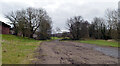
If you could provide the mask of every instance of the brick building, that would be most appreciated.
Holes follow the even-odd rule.
[[[6,24],[5,23],[0,21],[0,34],[9,34],[10,32],[10,26]]]

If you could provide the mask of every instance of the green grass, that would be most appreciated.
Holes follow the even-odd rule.
[[[60,39],[64,39],[61,37],[51,37],[52,40]]]
[[[34,59],[33,56],[34,55],[33,51],[35,51],[35,49],[39,46],[41,41],[36,40],[27,38],[19,37],[12,35],[2,35],[2,63],[5,64],[29,64],[30,60],[33,59]]]
[[[119,47],[120,47],[120,46],[119,46],[117,41],[113,41],[101,40],[80,40],[82,41],[78,41],[82,43],[94,44],[104,46]]]

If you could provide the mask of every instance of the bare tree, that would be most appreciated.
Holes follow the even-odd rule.
[[[43,25],[41,24],[45,24],[43,23],[47,24],[47,22],[50,22],[50,18],[45,10],[41,8],[37,9],[33,8],[29,8],[25,9],[19,10],[15,12],[11,12],[10,14],[6,15],[5,14],[6,18],[8,18],[10,20],[12,25],[13,25],[13,29],[14,29],[16,35],[19,33],[21,33],[22,36],[26,36],[32,38],[34,33],[37,31],[38,31],[38,29]],[[46,26],[50,27],[47,29],[51,29],[51,23],[48,23],[50,24]]]
[[[52,29],[51,31],[52,27],[51,25],[52,21],[51,18],[47,16],[44,21],[41,22],[40,25],[38,32],[39,32],[39,37],[38,35],[39,39],[43,40],[50,39],[51,35],[50,37],[51,33]]]
[[[14,25],[13,26],[14,32],[15,30],[15,34],[16,36],[18,32],[17,27],[17,22],[18,24],[17,19],[17,12],[13,12],[9,13],[9,15],[5,15],[5,17],[9,19],[11,22],[10,24]]]
[[[96,39],[107,39],[107,32],[106,23],[104,19],[102,18],[95,17],[93,20],[92,24],[89,26],[89,33],[90,37],[92,37]]]
[[[84,28],[87,28],[87,21],[83,21],[85,20],[80,16],[75,16],[74,18],[70,18],[67,23],[67,25],[68,25],[71,36],[70,38],[76,40],[83,38],[87,32],[85,32],[87,29],[84,30]]]
[[[118,23],[117,27],[118,37],[118,41],[120,41],[120,7],[119,5],[118,12]]]
[[[106,17],[108,25],[108,27],[107,27],[109,31],[108,33],[110,37],[111,38],[112,38],[116,39],[117,37],[117,27],[118,23],[117,19],[118,15],[118,11],[114,10],[107,9],[106,12]]]

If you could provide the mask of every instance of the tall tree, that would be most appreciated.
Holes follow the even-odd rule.
[[[92,37],[96,39],[107,39],[107,30],[105,20],[102,18],[95,17],[93,20],[93,21],[89,28],[89,33],[90,37]]]
[[[13,25],[13,29],[14,29],[16,35],[19,33],[21,33],[22,36],[24,36],[32,38],[33,37],[33,33],[34,35],[36,31],[37,33],[38,29],[43,25],[41,24],[45,24],[43,22],[47,23],[46,22],[48,21],[48,23],[50,19],[48,18],[50,18],[45,10],[41,8],[37,9],[33,8],[29,8],[20,10],[17,11],[9,13],[11,14],[5,15],[7,19],[8,18],[10,20],[12,25]],[[49,23],[50,25],[51,27],[51,23]],[[51,28],[50,26],[49,28]]]
[[[117,27],[118,37],[119,42],[120,40],[120,8],[119,6],[118,13],[118,23]]]
[[[38,38],[42,40],[50,39],[51,35],[50,37],[51,33],[52,26],[51,25],[52,21],[50,17],[47,16],[45,20],[43,20],[40,24],[40,26],[38,30],[39,34],[38,32]]]
[[[117,37],[117,27],[118,23],[117,19],[118,15],[118,11],[114,10],[107,9],[105,15],[106,13],[106,18],[108,25],[108,27],[107,27],[109,31],[108,34],[110,38],[116,39]]]
[[[78,40],[84,37],[86,33],[87,29],[83,29],[86,28],[87,28],[87,21],[83,21],[85,20],[80,16],[75,16],[74,18],[70,18],[67,23],[71,36],[70,37],[71,39]]]

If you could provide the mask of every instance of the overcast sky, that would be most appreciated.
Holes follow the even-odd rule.
[[[66,30],[66,20],[71,17],[81,15],[85,20],[92,21],[92,20],[95,16],[100,17],[104,17],[105,10],[109,8],[110,9],[117,9],[118,5],[118,1],[120,0],[0,0],[0,21],[6,22],[10,22],[8,20],[4,18],[4,14],[6,14],[12,11],[19,10],[24,8],[24,9],[28,7],[43,8],[47,11],[49,15],[52,19],[54,28],[58,27],[62,30]]]

